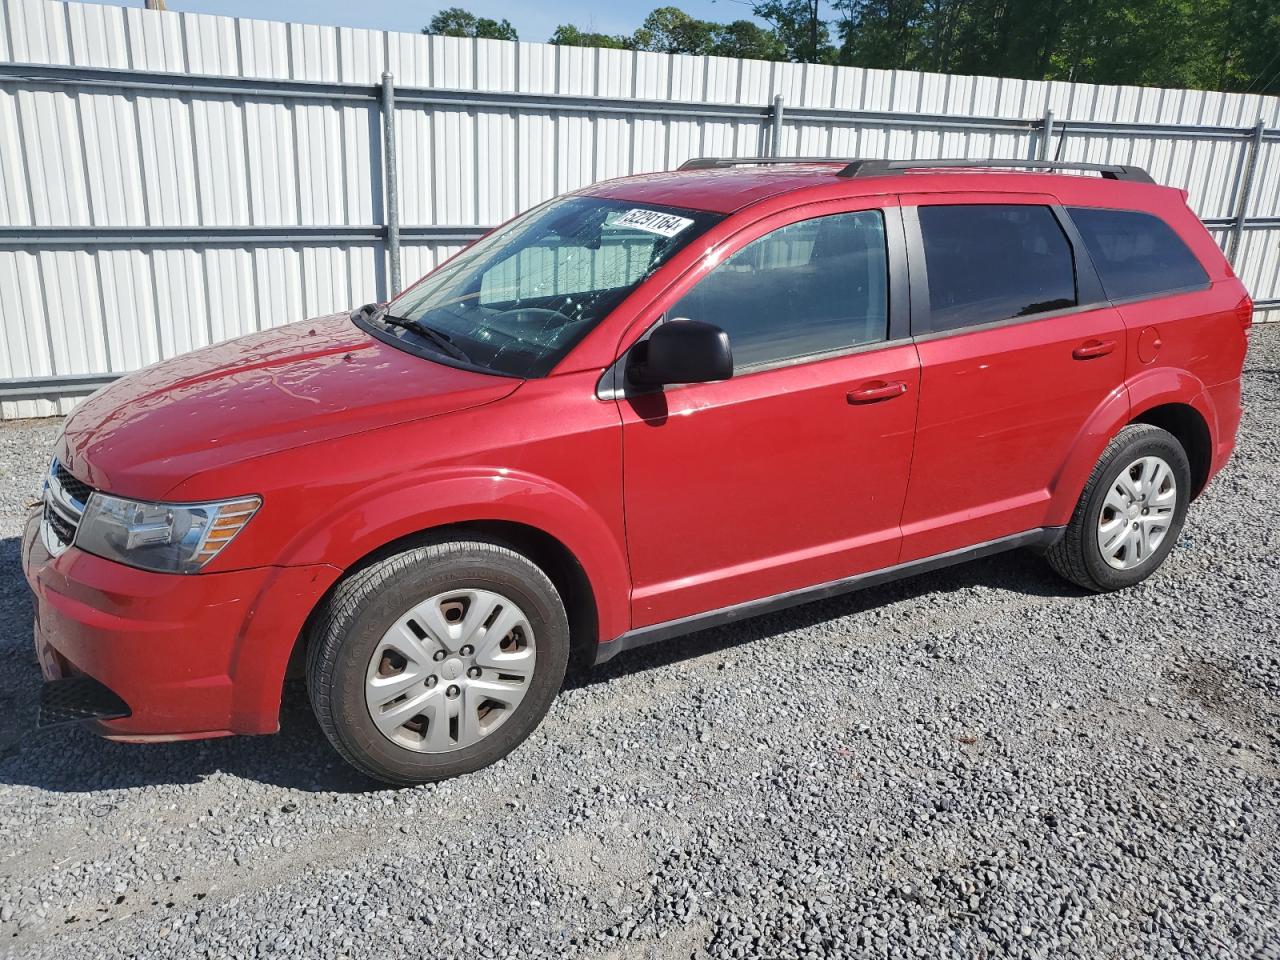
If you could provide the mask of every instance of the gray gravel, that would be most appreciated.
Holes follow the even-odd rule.
[[[1280,958],[1280,533],[1280,327],[1256,329],[1247,372],[1247,413],[1237,459],[1192,509],[1187,532],[1161,573],[1136,590],[1106,597],[1082,596],[1025,553],[1000,557],[623,656],[592,677],[575,679],[532,739],[504,764],[454,782],[401,792],[375,788],[350,772],[333,756],[294,689],[278,737],[139,747],[108,744],[79,731],[31,733],[38,670],[30,647],[31,611],[16,559],[19,518],[43,468],[56,422],[0,425],[0,955],[59,957],[815,957],[819,956]]]

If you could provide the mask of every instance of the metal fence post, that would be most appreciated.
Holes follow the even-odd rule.
[[[772,112],[771,156],[776,157],[781,156],[781,143],[784,112],[784,97],[778,93],[773,100]]]
[[[384,142],[383,156],[385,195],[384,217],[390,277],[388,299],[401,290],[401,271],[397,172],[398,168],[395,135],[395,92],[393,74],[385,71],[382,75],[381,96],[382,125]]]
[[[1248,214],[1248,209],[1265,128],[1264,120],[1259,119],[1251,134],[1239,195],[1238,206],[1229,244],[1228,258],[1234,269],[1237,262],[1237,256]]]
[[[1039,146],[1039,159],[1044,160],[1050,160],[1049,150],[1053,132],[1054,120],[1054,115],[1052,109],[1046,108],[1042,124],[1042,133]]]

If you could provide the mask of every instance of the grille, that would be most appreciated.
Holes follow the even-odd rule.
[[[42,539],[51,556],[58,556],[72,544],[88,500],[93,491],[91,487],[76,478],[56,459],[51,463],[44,498],[43,522],[41,527]]]
[[[46,503],[44,510],[44,520],[49,526],[59,542],[68,546],[73,540],[76,532],[77,526],[71,523]]]
[[[40,690],[38,724],[40,728],[90,720],[114,719],[129,716],[131,711],[126,703],[107,686],[84,674],[44,683]]]
[[[87,502],[89,495],[93,492],[91,487],[76,478],[60,463],[55,461],[53,471],[56,478],[62,486],[63,490],[73,499],[82,505]]]

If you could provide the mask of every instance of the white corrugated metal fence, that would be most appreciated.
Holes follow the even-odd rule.
[[[1243,213],[1236,264],[1256,299],[1280,306],[1280,100],[1257,96],[950,76],[433,37],[41,0],[0,0],[0,416],[55,414],[108,377],[214,341],[387,296],[387,223],[398,223],[405,282],[419,276],[483,230],[555,194],[607,177],[671,168],[698,155],[827,155],[847,157],[1048,157],[1141,165],[1160,181],[1182,187],[1226,249]],[[394,75],[398,216],[389,216],[384,201],[384,131],[379,88],[384,71]],[[1246,210],[1240,206],[1251,155],[1255,172]]]

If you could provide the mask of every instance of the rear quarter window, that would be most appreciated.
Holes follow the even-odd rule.
[[[1071,207],[1068,211],[1080,234],[1097,271],[1105,293],[1110,300],[1131,299],[1202,287],[1209,283],[1208,275],[1196,257],[1172,228],[1157,216],[1141,212],[1093,208]]]

